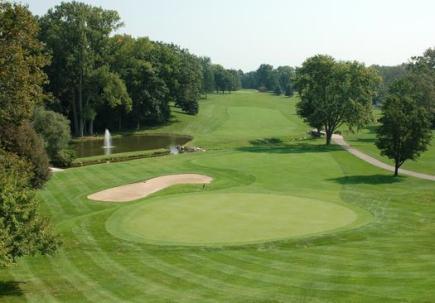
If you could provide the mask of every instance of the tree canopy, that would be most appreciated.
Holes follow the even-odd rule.
[[[272,65],[266,64],[261,64],[257,70],[242,74],[239,76],[241,80],[241,87],[251,89],[256,89],[260,91],[266,91],[273,92],[278,95],[284,94],[287,96],[292,96],[294,91],[294,86],[295,68],[288,66],[280,66],[275,69]]]
[[[0,174],[0,265],[4,266],[23,256],[39,253],[53,253],[58,243],[46,219],[39,214],[38,209],[39,203],[34,192],[34,188],[41,187],[49,177],[48,160],[41,137],[36,133],[29,121],[32,115],[35,105],[40,104],[44,97],[42,86],[47,79],[42,69],[48,62],[48,56],[44,55],[43,44],[37,39],[38,27],[36,18],[23,5],[7,3],[0,1]]]
[[[391,87],[388,95],[382,107],[382,116],[379,121],[381,124],[377,129],[377,136],[376,145],[381,150],[381,154],[393,159],[395,164],[395,174],[397,177],[400,166],[407,160],[415,160],[420,154],[426,150],[431,138],[429,115],[425,108],[418,104],[413,86],[409,79],[402,79],[393,83]]]
[[[337,62],[334,58],[324,55],[317,55],[306,60],[301,67],[296,70],[296,87],[301,99],[297,106],[298,113],[306,122],[315,127],[323,127],[326,134],[326,144],[330,144],[332,135],[337,128],[346,123],[350,128],[362,126],[372,120],[372,100],[375,94],[379,79],[378,75],[373,69],[367,68],[362,64],[357,62]]]

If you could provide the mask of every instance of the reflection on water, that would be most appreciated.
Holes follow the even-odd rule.
[[[112,138],[112,148],[103,148],[104,140],[95,140],[83,141],[74,143],[74,148],[78,158],[102,155],[108,155],[117,153],[147,150],[162,148],[170,148],[171,146],[182,145],[193,139],[189,136],[167,135],[132,135],[128,136],[116,137]]]

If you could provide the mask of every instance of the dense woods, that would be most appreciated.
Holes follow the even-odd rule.
[[[45,70],[49,79],[46,90],[52,93],[53,99],[49,104],[49,108],[61,113],[70,119],[73,131],[76,136],[91,135],[96,131],[100,132],[106,128],[116,129],[137,128],[164,123],[170,119],[170,104],[172,103],[188,114],[196,114],[199,109],[198,99],[211,91],[229,92],[240,88],[239,72],[232,70],[228,70],[219,65],[212,65],[210,58],[201,58],[176,45],[152,41],[145,37],[136,38],[126,35],[113,35],[114,31],[123,25],[117,12],[77,2],[61,3],[39,19],[41,30],[39,36],[46,46],[46,50],[50,53],[52,60]]]

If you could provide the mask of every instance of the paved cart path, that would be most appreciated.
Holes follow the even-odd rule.
[[[343,136],[334,134],[332,138],[333,141],[355,156],[373,165],[386,170],[394,172],[394,166],[389,165],[374,158],[352,147],[344,140]],[[435,181],[435,176],[433,175],[425,174],[407,170],[403,169],[399,169],[399,174],[411,176],[422,179],[428,180]]]

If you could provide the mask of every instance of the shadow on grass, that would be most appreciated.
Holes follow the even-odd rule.
[[[236,149],[243,152],[262,153],[274,153],[281,154],[304,153],[311,153],[328,152],[342,150],[341,146],[333,145],[327,146],[323,144],[305,143],[298,142],[296,143],[284,143],[281,139],[275,138],[263,138],[250,141],[251,146],[246,146]],[[305,141],[315,142],[310,139]]]
[[[328,179],[328,181],[332,181],[341,184],[345,185],[348,184],[368,184],[372,185],[385,184],[389,184],[401,182],[403,179],[404,181],[403,177],[398,176],[396,177],[392,175],[383,175],[378,174],[374,175],[360,175],[348,176],[336,178]]]
[[[359,142],[370,143],[374,143],[375,141],[374,137],[373,139],[367,138],[359,138],[354,141]]]
[[[284,143],[281,139],[272,137],[270,138],[263,138],[249,141],[249,143],[255,146],[273,145],[283,144]]]
[[[0,299],[5,296],[21,296],[24,294],[23,293],[20,287],[20,284],[22,284],[25,282],[9,281],[0,281]]]

